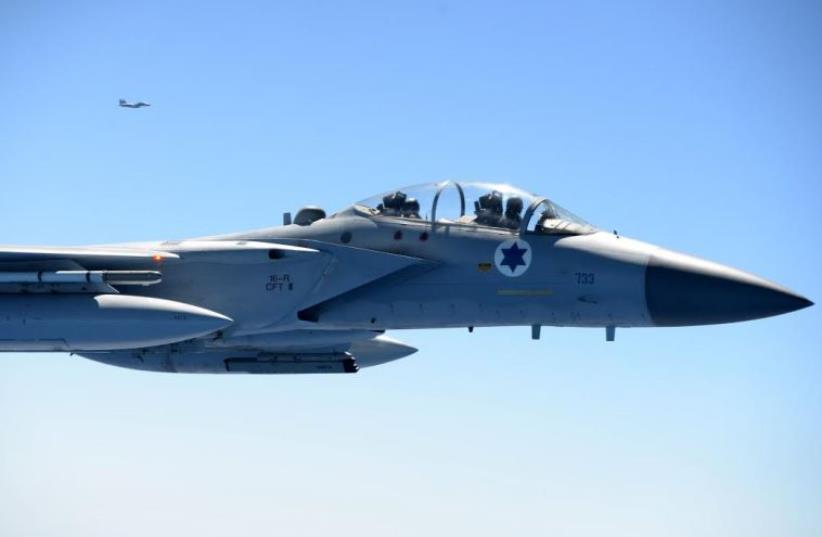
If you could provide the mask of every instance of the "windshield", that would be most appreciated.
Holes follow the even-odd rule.
[[[444,181],[406,187],[361,200],[342,213],[355,212],[371,217],[427,222],[433,225],[454,225],[477,226],[520,232],[529,232],[545,234],[580,234],[593,232],[595,228],[579,217],[547,199],[506,184],[498,183]]]

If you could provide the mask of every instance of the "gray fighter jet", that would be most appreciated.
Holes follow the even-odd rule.
[[[810,307],[811,301],[765,279],[729,267],[600,230],[551,201],[507,185],[448,181],[396,190],[361,202],[330,216],[318,207],[304,207],[293,219],[286,213],[282,227],[177,241],[70,248],[66,247],[0,247],[0,351],[67,351],[107,364],[152,371],[204,373],[349,373],[412,354],[417,349],[385,336],[385,330],[526,325],[537,340],[542,326],[602,327],[611,341],[617,327],[670,327],[746,321]]]
[[[130,103],[123,99],[119,99],[119,107],[134,108],[139,108],[152,106],[150,104],[142,101],[134,102],[136,103]]]

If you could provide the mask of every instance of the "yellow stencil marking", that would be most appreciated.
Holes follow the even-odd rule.
[[[497,289],[497,295],[504,296],[521,296],[525,297],[536,296],[549,296],[553,294],[553,291],[550,289]]]

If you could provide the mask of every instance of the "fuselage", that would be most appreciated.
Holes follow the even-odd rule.
[[[610,327],[684,326],[738,321],[773,315],[808,305],[809,301],[778,285],[748,273],[629,238],[601,231],[577,235],[548,235],[482,227],[347,215],[317,221],[308,226],[291,225],[204,239],[208,240],[273,242],[321,248],[325,245],[372,250],[423,259],[429,262],[319,303],[302,300],[302,293],[313,286],[320,275],[309,267],[283,265],[282,271],[276,262],[245,266],[204,267],[201,271],[189,264],[165,267],[163,284],[144,289],[147,295],[183,301],[220,311],[235,319],[235,325],[226,332],[249,333],[259,328],[285,330],[314,325],[324,328],[377,330],[520,325]],[[513,270],[494,259],[499,245],[513,242],[530,254],[527,267],[519,266]],[[253,318],[243,319],[250,303],[259,303]],[[158,243],[152,247],[169,249],[168,244]]]

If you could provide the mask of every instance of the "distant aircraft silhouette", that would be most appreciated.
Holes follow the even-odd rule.
[[[151,106],[150,104],[142,101],[139,101],[135,103],[130,103],[123,99],[119,99],[119,106],[121,107],[134,108],[138,108]]]

